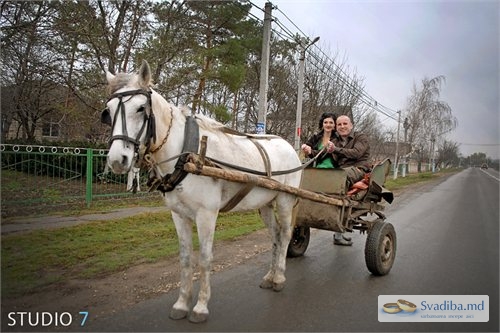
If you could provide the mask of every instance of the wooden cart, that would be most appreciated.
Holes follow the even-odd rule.
[[[314,228],[339,232],[352,232],[356,230],[367,234],[365,246],[365,260],[368,270],[375,275],[386,275],[392,267],[396,252],[396,234],[392,224],[385,222],[386,216],[381,212],[385,209],[381,202],[384,200],[391,204],[394,195],[383,187],[385,180],[390,168],[391,162],[387,159],[374,167],[366,190],[348,196],[346,186],[346,173],[341,169],[324,169],[308,168],[303,171],[300,189],[308,190],[326,197],[338,200],[336,204],[329,204],[308,199],[300,198],[299,202],[294,211],[294,220],[295,226],[288,250],[288,257],[295,257],[303,255],[307,248],[310,236],[310,228]]]
[[[298,196],[298,204],[294,207],[293,218],[294,228],[287,255],[292,258],[305,254],[310,238],[310,228],[315,228],[337,232],[352,232],[357,229],[362,233],[367,233],[365,248],[365,259],[368,270],[375,275],[386,275],[391,269],[396,255],[396,234],[392,224],[385,222],[384,207],[381,203],[383,199],[391,204],[394,195],[383,187],[385,180],[390,168],[391,162],[387,159],[373,168],[367,189],[353,195],[348,195],[346,187],[346,173],[341,169],[325,169],[307,168],[303,170],[300,188],[291,187],[272,180],[266,177],[252,175],[244,172],[220,168],[206,165],[203,156],[191,154],[190,162],[184,164],[184,170],[191,173],[242,183],[249,183],[269,189],[289,193]]]

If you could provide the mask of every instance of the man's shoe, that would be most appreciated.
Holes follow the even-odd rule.
[[[344,238],[338,239],[334,238],[334,244],[337,245],[348,246],[352,246],[353,242],[349,240],[347,240],[343,237]]]
[[[353,239],[351,237],[347,236],[346,236],[343,234],[342,233],[342,238],[347,241],[351,241]]]

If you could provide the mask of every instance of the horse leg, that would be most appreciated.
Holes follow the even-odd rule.
[[[268,228],[270,232],[272,240],[271,261],[270,268],[267,274],[263,278],[260,287],[265,289],[269,289],[273,288],[273,283],[275,272],[277,253],[277,238],[278,236],[276,232],[277,229],[276,220],[272,203],[269,204],[260,208],[259,211],[261,217],[264,223]]]
[[[197,304],[195,306],[189,317],[189,321],[197,323],[206,321],[209,315],[208,304],[211,296],[210,275],[213,256],[213,241],[218,211],[201,210],[200,209],[196,217],[196,223],[200,247],[199,268],[200,266],[200,280],[199,278],[200,287]]]
[[[286,278],[285,279],[286,261],[286,256],[288,247],[292,233],[292,213],[293,207],[296,201],[296,198],[290,195],[282,193],[277,196],[276,203],[278,218],[275,231],[276,235],[276,253],[273,283],[273,289],[276,291],[280,291],[283,289]]]
[[[173,306],[170,313],[170,318],[175,319],[181,319],[186,317],[189,312],[189,308],[192,300],[193,278],[192,255],[192,222],[190,219],[182,217],[172,211],[172,215],[179,241],[179,253],[181,270],[180,275],[180,288],[178,300],[176,302]]]

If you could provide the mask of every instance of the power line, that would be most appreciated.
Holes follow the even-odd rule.
[[[287,15],[283,12],[276,6],[275,7],[276,9],[285,16],[286,19],[299,31],[303,36],[307,37],[305,33],[296,25],[295,24],[292,20],[289,19]]]
[[[318,70],[329,78],[335,81],[339,81],[358,95],[359,100],[373,110],[380,113],[393,120],[398,121],[396,117],[397,111],[391,109],[380,103],[366,92],[362,87],[357,86],[350,82],[351,78],[336,62],[318,46],[314,44],[315,50],[318,50],[336,69],[334,72],[336,78],[332,77],[331,73],[324,71],[324,67],[319,67],[325,63],[325,62],[318,58],[318,56],[310,50],[306,51],[316,62],[310,63]],[[278,12],[282,14],[295,28],[301,35],[295,34],[287,27],[274,15],[272,15],[273,20],[275,23],[282,31],[272,30],[279,38],[292,41],[297,43],[297,38],[304,37],[308,39],[308,36],[283,12],[277,6],[273,5],[273,8],[276,8]],[[250,1],[247,1],[253,6],[262,10]]]

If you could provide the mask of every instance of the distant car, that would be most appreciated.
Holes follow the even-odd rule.
[[[484,163],[484,164],[481,165],[481,169],[488,169],[488,165]]]

